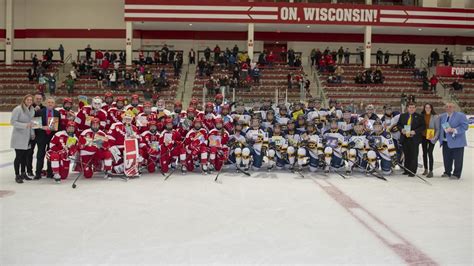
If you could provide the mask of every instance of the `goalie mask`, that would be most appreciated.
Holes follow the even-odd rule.
[[[157,101],[156,106],[158,111],[163,111],[165,108],[165,101],[161,99]]]
[[[101,109],[102,105],[102,99],[99,97],[94,97],[92,101],[92,105],[93,109],[97,110]]]
[[[75,126],[75,122],[73,121],[69,121],[67,122],[66,131],[69,137],[73,137],[75,135],[75,131],[76,127]]]

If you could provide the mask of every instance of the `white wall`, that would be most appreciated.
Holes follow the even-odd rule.
[[[70,28],[85,29],[90,28],[113,29],[125,29],[125,23],[123,17],[123,12],[124,0],[28,0],[14,0],[14,18],[15,28],[19,29],[26,28],[34,29],[49,28]]]

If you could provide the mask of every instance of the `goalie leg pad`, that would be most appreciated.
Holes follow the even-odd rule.
[[[300,147],[302,148],[299,148],[297,152],[298,156],[298,165],[302,166],[307,163],[306,150],[307,149]]]
[[[249,167],[250,161],[250,156],[251,152],[249,148],[244,148],[242,151],[242,163],[245,167]]]
[[[367,158],[368,164],[371,169],[375,169],[376,168],[377,156],[375,152],[376,151],[370,150],[367,154]]]
[[[287,150],[288,156],[288,160],[290,165],[293,165],[295,162],[295,148],[291,146],[289,146]]]

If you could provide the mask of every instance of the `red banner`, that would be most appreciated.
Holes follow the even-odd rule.
[[[470,72],[474,72],[474,67],[462,67],[442,66],[437,66],[436,69],[436,74],[439,76],[448,76],[446,77],[455,76],[462,76],[466,73]]]
[[[206,0],[197,2],[193,1],[145,0],[125,0],[124,17],[126,21],[158,21],[181,22],[218,22],[241,23],[318,24],[347,25],[407,26],[416,27],[468,28],[474,30],[474,12],[468,9],[438,8],[425,8],[398,6],[327,4],[283,3],[266,3],[250,2],[232,3],[221,1]]]

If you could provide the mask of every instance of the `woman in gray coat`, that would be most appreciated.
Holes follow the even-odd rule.
[[[34,133],[32,120],[35,114],[34,109],[32,106],[33,100],[33,96],[28,94],[23,98],[22,103],[13,109],[10,122],[13,127],[12,135],[11,140],[11,148],[15,149],[16,156],[14,161],[15,179],[17,183],[23,183],[23,180],[31,180],[26,174],[26,167],[28,151],[30,148],[29,141],[35,137]],[[20,172],[20,167],[21,169],[21,175]]]
[[[425,120],[426,130],[422,133],[423,137],[422,142],[423,159],[424,169],[423,175],[425,175],[429,178],[433,177],[433,151],[437,140],[439,135],[439,118],[431,104],[425,104],[422,112],[421,113]],[[428,131],[432,132],[431,136],[429,136]]]

